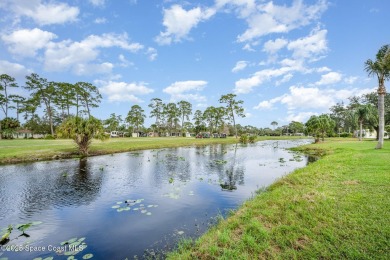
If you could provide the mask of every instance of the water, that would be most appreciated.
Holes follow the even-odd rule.
[[[308,140],[297,140],[295,141],[265,141],[247,145],[212,145],[204,147],[188,147],[169,149],[151,150],[92,157],[85,160],[66,160],[4,166],[0,166],[0,230],[12,225],[38,222],[25,231],[29,238],[15,227],[10,236],[10,241],[0,248],[0,257],[11,259],[33,259],[37,257],[54,257],[54,259],[67,259],[67,255],[76,253],[75,258],[81,259],[85,255],[91,253],[94,259],[131,259],[160,254],[167,250],[171,250],[181,238],[188,237],[196,238],[203,233],[214,223],[218,215],[225,216],[229,210],[235,209],[246,200],[254,195],[256,190],[269,185],[282,176],[308,163],[308,158],[284,149],[312,142]],[[75,237],[65,245],[64,242]],[[80,250],[71,252],[71,248]]]

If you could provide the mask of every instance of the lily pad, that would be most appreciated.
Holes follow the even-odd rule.
[[[182,231],[178,231],[177,233],[178,235],[182,235],[186,232]]]
[[[148,212],[146,211],[148,210],[141,210],[141,214],[142,212],[143,214]]]
[[[93,256],[93,254],[87,254],[82,257],[84,259],[91,259]]]
[[[111,207],[114,209],[117,209],[121,207],[119,205],[115,205]]]
[[[153,214],[151,212],[147,212],[146,215],[150,215],[149,216]]]

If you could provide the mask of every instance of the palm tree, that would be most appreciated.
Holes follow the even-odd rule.
[[[373,61],[369,58],[365,63],[365,70],[369,76],[377,76],[379,86],[377,91],[378,93],[378,103],[379,125],[379,139],[377,144],[376,149],[383,149],[384,129],[384,97],[386,93],[386,89],[384,83],[384,82],[390,78],[390,45],[385,45],[381,47],[376,55],[376,59],[377,60]]]
[[[374,110],[374,108],[369,104],[365,104],[367,105],[362,105],[357,108],[356,112],[358,119],[360,129],[359,132],[359,141],[362,141],[363,123],[368,120],[373,116]]]

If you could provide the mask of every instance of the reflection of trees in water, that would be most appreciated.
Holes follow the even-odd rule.
[[[24,198],[21,207],[22,211],[29,215],[39,210],[52,207],[59,207],[75,205],[88,204],[96,199],[102,185],[102,174],[93,174],[90,170],[87,160],[80,160],[79,165],[72,169],[69,169],[67,173],[63,172],[50,174],[46,174],[42,177],[37,173],[31,173],[36,176],[27,179],[25,186],[28,188],[23,192]]]
[[[237,144],[235,145],[234,154],[232,160],[226,165],[225,169],[223,176],[219,175],[221,184],[220,185],[223,190],[229,190],[231,191],[237,189],[237,184],[240,185],[244,185],[245,170],[244,166],[240,165],[238,165],[237,160]]]
[[[183,182],[191,180],[191,169],[189,160],[185,157],[188,153],[188,148],[185,150],[187,153],[182,153],[177,149],[170,149],[168,150],[158,151],[156,155],[151,162],[156,164],[153,169],[152,178],[154,186],[161,186],[163,182],[168,180],[170,178]]]

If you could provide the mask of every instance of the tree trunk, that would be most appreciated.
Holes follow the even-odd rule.
[[[0,141],[2,138],[2,133],[1,120],[0,121]]]
[[[52,118],[52,114],[50,106],[48,109],[49,119],[50,127],[51,131],[51,135],[54,136],[54,132]]]
[[[359,120],[360,129],[359,136],[359,141],[362,141],[362,127],[363,121],[361,120]]]
[[[379,118],[378,135],[379,133],[378,143],[376,147],[376,149],[381,149],[383,148],[384,134],[384,97],[386,93],[385,86],[382,84],[381,84],[378,89],[378,106]]]
[[[238,138],[237,129],[235,123],[234,112],[232,111],[232,112],[233,125],[235,130],[235,134],[236,140]]]

